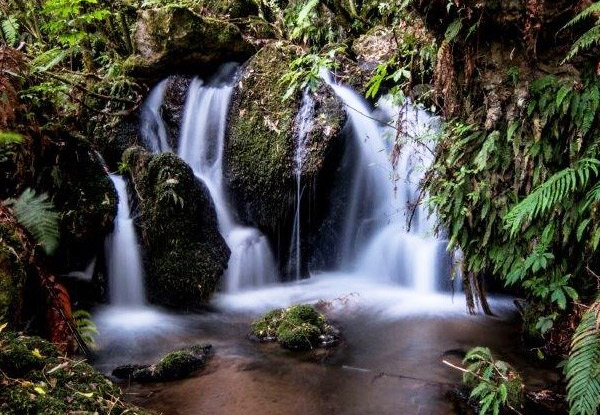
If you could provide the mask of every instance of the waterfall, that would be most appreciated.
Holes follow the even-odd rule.
[[[352,264],[355,273],[373,278],[393,281],[421,292],[432,292],[439,289],[441,274],[447,274],[451,256],[446,252],[447,242],[433,237],[434,218],[426,211],[419,186],[425,171],[432,161],[433,155],[429,147],[431,143],[427,136],[434,126],[433,120],[426,113],[407,104],[401,107],[391,105],[389,101],[381,100],[379,114],[372,111],[364,100],[352,89],[335,83],[329,73],[323,73],[323,78],[345,105],[348,116],[350,133],[357,151],[352,162],[353,172],[350,183],[350,193],[340,240],[343,264]],[[391,163],[391,153],[397,133],[396,126],[403,125],[403,131],[399,138],[403,141],[399,157],[395,163]],[[398,123],[399,116],[402,122]]]
[[[289,267],[290,275],[293,267],[295,280],[299,280],[301,276],[301,204],[302,194],[301,179],[304,163],[307,156],[307,150],[306,145],[313,125],[314,111],[315,103],[308,89],[304,91],[301,107],[296,119],[297,130],[296,139],[296,148],[294,158],[294,173],[296,186],[295,203],[295,212],[290,253]]]
[[[112,305],[132,307],[145,305],[145,298],[143,282],[144,277],[141,256],[133,221],[131,217],[126,182],[121,176],[111,174],[110,177],[117,191],[118,197],[118,210],[113,233],[106,239],[105,249],[108,277],[110,288],[110,301]]]
[[[226,123],[230,100],[233,90],[231,83],[233,66],[225,65],[217,75],[205,86],[197,77],[191,83],[186,101],[182,129],[179,146],[179,156],[189,164],[198,178],[206,184],[215,205],[219,224],[219,228],[231,251],[231,255],[225,276],[224,287],[226,291],[236,291],[242,288],[260,286],[277,280],[277,267],[267,239],[259,230],[243,226],[238,222],[236,213],[230,204],[223,178],[223,159]]]
[[[168,133],[161,115],[161,108],[169,79],[165,79],[155,86],[142,106],[140,117],[140,132],[146,147],[154,153],[170,151],[168,140]]]

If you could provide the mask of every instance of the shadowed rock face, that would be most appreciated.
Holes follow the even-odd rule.
[[[253,46],[244,39],[238,27],[226,21],[211,17],[201,16],[184,7],[169,7],[143,10],[139,15],[134,36],[137,53],[126,62],[126,69],[129,74],[143,78],[158,79],[172,73],[174,69],[181,71],[200,72],[202,67],[214,67],[225,62],[244,60],[254,52]]]
[[[249,60],[242,72],[233,95],[227,132],[225,174],[243,222],[256,226],[268,236],[273,244],[284,273],[288,253],[294,216],[296,188],[294,162],[298,130],[297,114],[300,108],[301,92],[286,101],[282,100],[288,87],[278,81],[288,69],[290,62],[297,57],[296,47],[283,43],[275,43],[265,47]],[[327,87],[323,86],[314,93],[314,115],[311,128],[306,141],[306,151],[301,173],[301,181],[305,187],[301,217],[313,221],[310,228],[317,229],[327,207],[327,198],[319,196],[327,194],[330,184],[326,172],[337,169],[339,149],[343,142],[340,132],[345,122],[345,113],[340,102]],[[316,199],[322,199],[319,203],[314,203]]]
[[[216,213],[208,191],[203,183],[195,177],[190,167],[172,153],[150,155],[137,147],[128,151],[124,156],[132,169],[131,173],[140,204],[138,221],[145,250],[148,297],[152,302],[183,309],[191,309],[201,306],[217,288],[228,261],[230,252],[218,229]]]

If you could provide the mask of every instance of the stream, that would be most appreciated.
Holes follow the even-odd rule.
[[[445,395],[460,383],[461,373],[441,363],[443,358],[457,364],[466,350],[482,343],[498,352],[498,358],[509,360],[521,370],[528,387],[540,388],[555,380],[553,373],[532,366],[514,340],[518,336],[519,325],[510,300],[506,298],[492,298],[490,303],[499,317],[467,316],[462,294],[417,295],[393,285],[375,284],[341,274],[324,274],[307,281],[215,297],[214,310],[201,314],[180,315],[154,311],[144,316],[124,313],[99,313],[97,318],[101,335],[98,339],[100,350],[96,366],[107,374],[120,363],[153,363],[165,352],[198,343],[211,343],[215,353],[205,368],[192,378],[168,383],[123,385],[131,402],[167,415],[234,414],[260,413],[269,414],[455,414],[454,408]],[[248,340],[249,325],[252,319],[271,307],[322,300],[321,306],[343,335],[342,343],[336,348],[297,354],[280,348],[275,344],[260,344]],[[137,318],[140,325],[121,327]]]
[[[444,359],[459,365],[466,350],[479,345],[490,347],[500,359],[507,359],[522,372],[527,386],[538,389],[556,380],[551,372],[535,369],[518,347],[519,323],[511,298],[492,297],[489,302],[497,316],[467,315],[464,297],[451,277],[452,263],[460,256],[448,251],[443,232],[434,232],[436,217],[423,203],[419,184],[433,156],[431,134],[437,130],[437,121],[422,110],[406,105],[401,108],[383,100],[375,111],[351,88],[337,83],[328,72],[320,75],[345,107],[348,116],[347,143],[340,170],[345,197],[340,205],[346,208],[334,232],[338,239],[325,235],[320,247],[333,243],[338,257],[330,259],[336,272],[310,270],[310,279],[277,284],[276,260],[266,237],[257,229],[240,222],[224,179],[223,164],[227,115],[237,66],[226,65],[207,83],[195,78],[188,91],[178,152],[207,187],[214,202],[221,233],[232,252],[220,289],[203,313],[178,314],[147,305],[143,299],[143,269],[127,267],[140,260],[139,246],[132,229],[125,181],[113,175],[120,196],[119,221],[114,235],[107,240],[106,252],[110,265],[108,278],[113,284],[111,304],[95,311],[98,328],[96,367],[107,375],[120,364],[153,364],[165,353],[196,344],[213,344],[214,355],[206,367],[190,379],[156,384],[122,384],[131,402],[167,415],[235,414],[378,414],[455,414],[447,394],[460,383],[461,373],[443,363]],[[269,310],[303,303],[315,304],[341,332],[342,342],[332,349],[295,353],[281,349],[277,344],[259,344],[248,338],[251,321]],[[311,102],[305,95],[296,158],[296,217],[290,251],[296,278],[300,276],[300,248],[300,233],[315,230],[300,229],[300,177],[305,141],[310,135]],[[403,113],[408,135],[395,165],[391,161],[395,124]],[[154,125],[161,126],[157,104],[164,91],[164,83],[160,83],[146,106]],[[152,152],[168,151],[162,143],[164,135],[142,128]]]

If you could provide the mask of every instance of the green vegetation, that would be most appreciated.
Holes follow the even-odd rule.
[[[126,404],[121,400],[122,396],[120,389],[86,363],[60,356],[51,344],[39,338],[21,335],[6,331],[4,324],[0,329],[0,412],[7,415],[24,415],[35,414],[60,415],[77,412],[103,414],[132,414],[143,415],[147,412]]]
[[[26,189],[17,199],[9,199],[4,203],[11,207],[17,220],[32,234],[35,239],[43,248],[48,255],[52,254],[58,246],[59,233],[58,224],[58,214],[55,212],[53,204],[49,201],[47,194],[36,195],[34,191],[30,189]]]
[[[310,305],[297,305],[282,309],[278,309],[270,311],[260,318],[252,322],[251,329],[251,335],[263,341],[277,341],[283,348],[293,350],[308,350],[316,348],[320,342],[320,336],[330,334],[331,329],[324,315],[320,314]]]
[[[477,402],[480,415],[485,415],[489,414],[498,415],[503,407],[508,408],[518,414],[523,402],[523,394],[524,388],[521,377],[508,363],[494,358],[489,348],[477,347],[470,350],[465,357],[463,363],[467,364],[463,377],[463,382],[471,389],[470,398]]]
[[[585,311],[571,341],[571,350],[564,369],[567,381],[567,396],[570,406],[570,415],[592,415],[597,414],[600,403],[600,332],[598,324],[600,320],[600,302],[596,301],[589,309]]]

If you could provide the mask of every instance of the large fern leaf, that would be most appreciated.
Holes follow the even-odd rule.
[[[598,328],[598,316],[599,302],[585,313],[572,339],[571,350],[565,369],[567,381],[567,397],[570,407],[570,415],[596,415],[600,405],[600,332]]]
[[[21,225],[35,238],[36,242],[40,244],[46,253],[50,255],[54,252],[58,245],[59,240],[58,219],[58,213],[54,211],[54,206],[48,199],[46,194],[37,195],[34,191],[28,188],[17,198],[7,200],[5,204],[12,207],[14,215]]]
[[[11,46],[15,46],[18,40],[19,34],[19,25],[17,20],[15,16],[10,16],[1,21],[1,29],[7,42]]]
[[[588,183],[591,176],[598,176],[598,170],[600,166],[600,160],[589,158],[579,160],[573,167],[567,168],[553,175],[524,199],[510,210],[504,218],[505,225],[510,231],[511,236],[514,236],[521,228],[524,222],[547,213],[551,210],[562,200],[566,197],[578,191],[584,190]]]
[[[563,61],[565,62],[570,60],[580,53],[591,48],[592,47],[598,45],[600,42],[600,25],[595,25],[575,41],[567,55]]]
[[[594,16],[595,14],[600,13],[600,2],[594,2],[592,4],[577,15],[564,26],[564,29],[575,25],[590,17]]]

